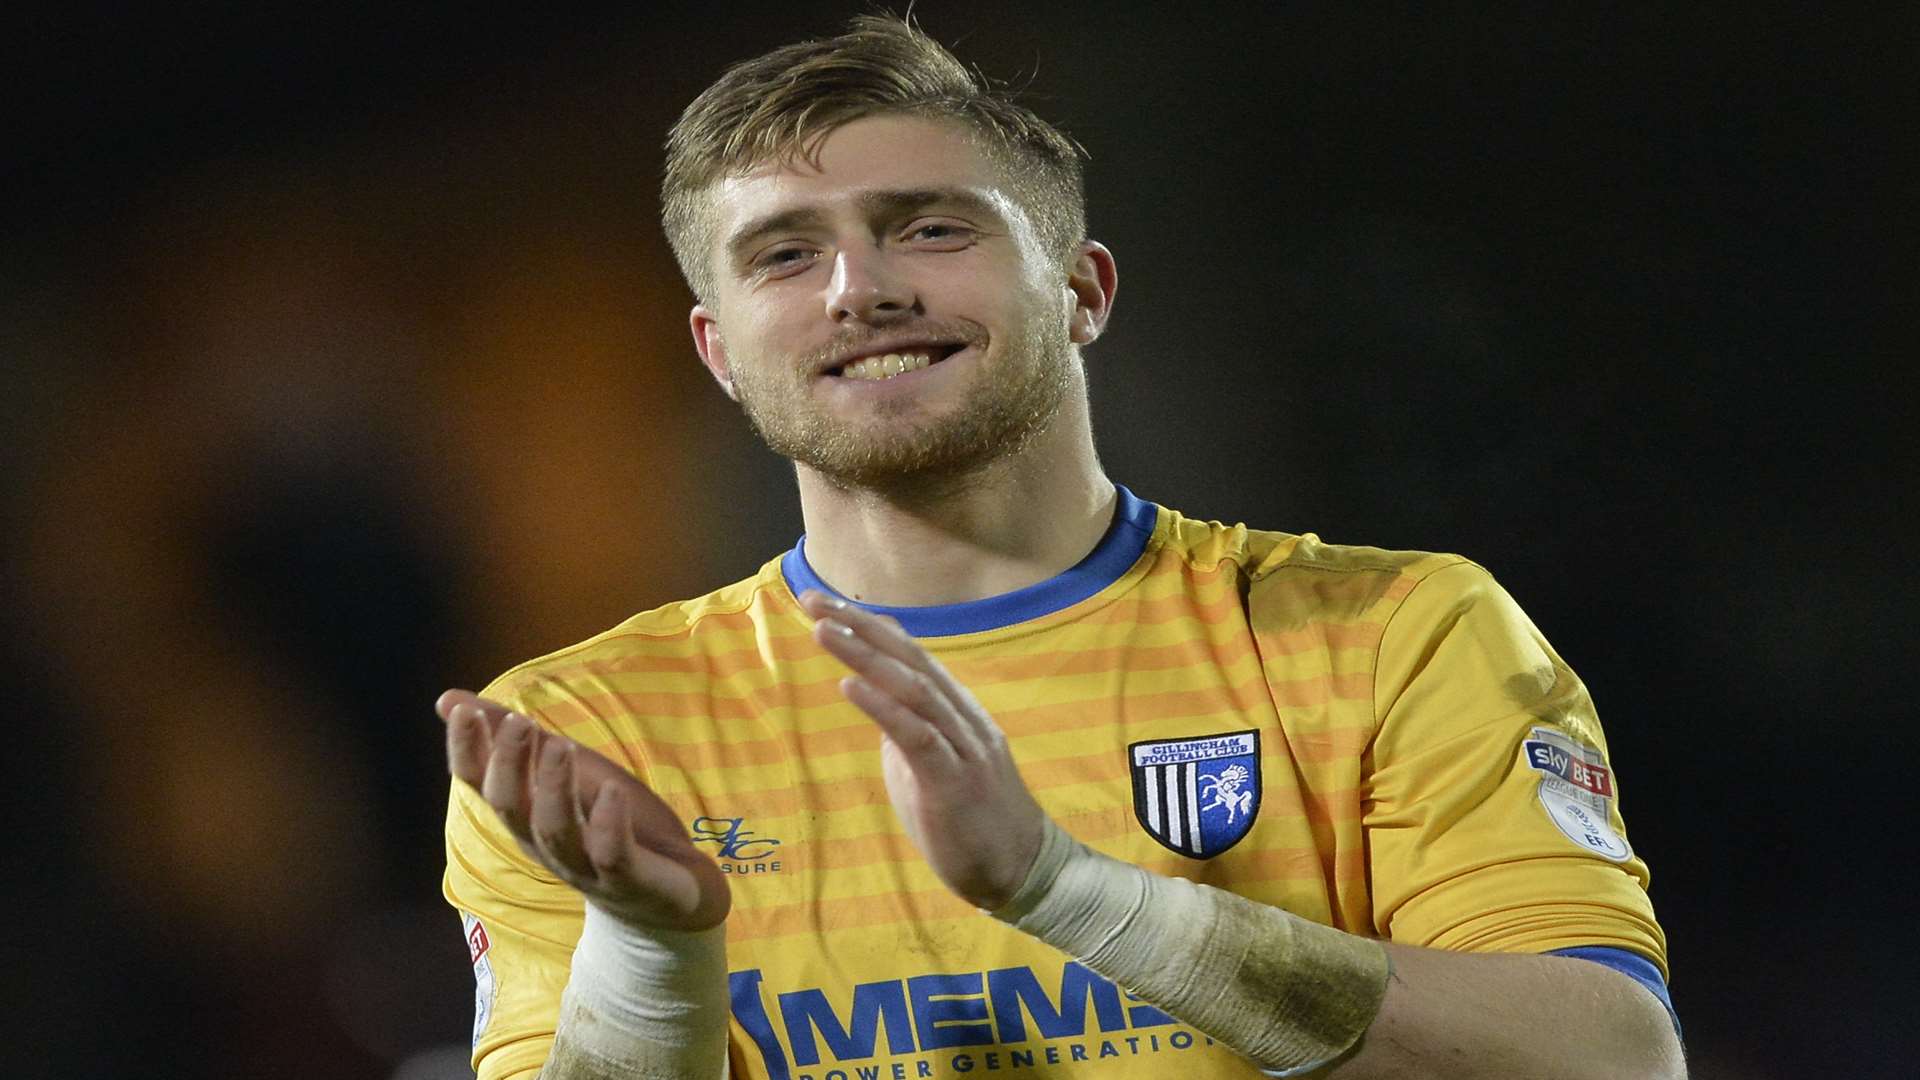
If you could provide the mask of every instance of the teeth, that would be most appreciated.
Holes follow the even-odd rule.
[[[842,370],[841,377],[864,380],[881,380],[928,367],[933,361],[930,353],[890,353],[882,356],[868,357],[847,365]]]

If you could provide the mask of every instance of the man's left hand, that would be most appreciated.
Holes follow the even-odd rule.
[[[988,912],[1004,906],[1021,886],[1039,850],[1045,816],[1018,773],[1001,729],[968,691],[894,620],[811,589],[800,597],[802,608],[815,618],[814,639],[854,672],[840,683],[844,695],[881,727],[883,773],[890,797],[907,833],[937,874],[957,895]]]

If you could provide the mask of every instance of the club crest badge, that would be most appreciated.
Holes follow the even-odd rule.
[[[1149,834],[1166,848],[1189,858],[1208,859],[1227,851],[1247,834],[1260,808],[1261,779],[1258,731],[1247,731],[1185,739],[1138,742],[1129,746],[1136,818]]]
[[[1542,775],[1537,794],[1550,819],[1569,839],[1587,851],[1614,862],[1625,862],[1632,854],[1629,843],[1611,826],[1611,804],[1615,793],[1612,775],[1599,749],[1585,746],[1556,730],[1535,727],[1521,747],[1525,763]]]

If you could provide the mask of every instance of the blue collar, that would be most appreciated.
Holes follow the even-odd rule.
[[[1050,579],[1001,595],[945,605],[907,607],[861,604],[861,608],[895,617],[907,631],[917,637],[949,636],[987,631],[1035,619],[1072,606],[1106,588],[1132,567],[1145,549],[1156,525],[1157,507],[1134,496],[1126,487],[1117,485],[1118,507],[1113,521],[1099,543],[1078,563]],[[841,595],[817,576],[805,557],[805,535],[782,557],[781,569],[787,584],[795,596],[810,588]]]

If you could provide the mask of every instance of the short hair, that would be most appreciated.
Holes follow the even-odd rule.
[[[704,301],[712,299],[713,218],[707,199],[711,186],[726,177],[742,175],[765,163],[811,159],[823,138],[842,125],[871,115],[900,114],[951,119],[968,126],[1007,172],[1046,249],[1065,263],[1086,235],[1082,159],[1086,153],[1076,142],[1014,100],[1012,92],[968,68],[906,18],[863,14],[840,36],[791,44],[733,66],[689,105],[668,134],[662,194],[663,224],[678,263],[692,290]]]

